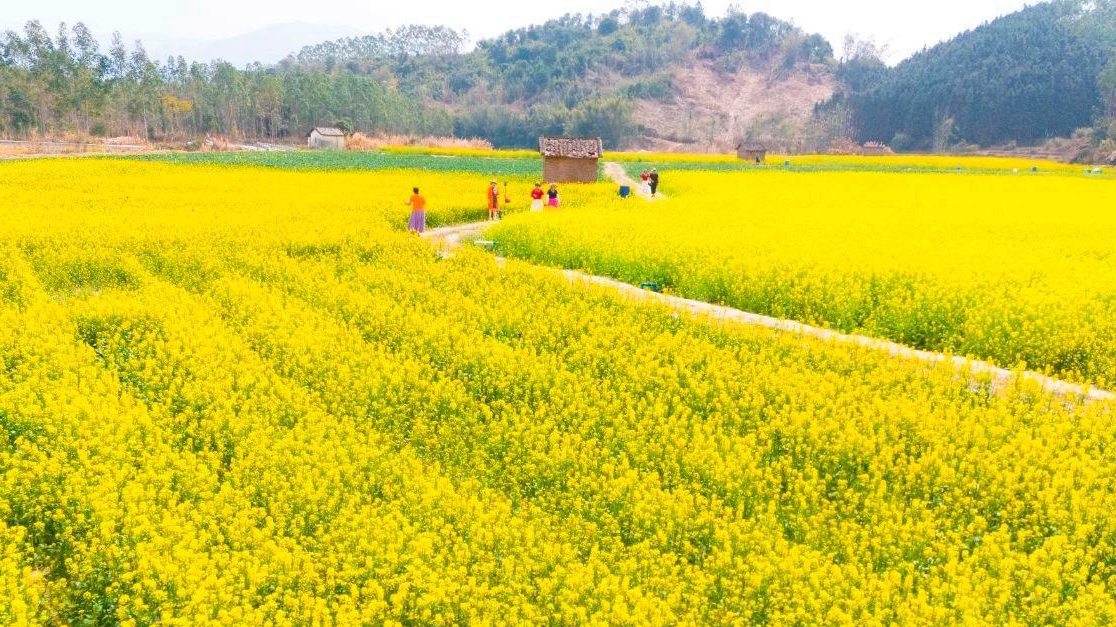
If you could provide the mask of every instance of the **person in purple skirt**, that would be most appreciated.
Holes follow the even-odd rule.
[[[411,214],[408,226],[409,230],[420,234],[424,232],[425,228],[425,206],[426,202],[424,197],[420,195],[419,188],[415,187],[412,195],[406,204],[411,207]]]

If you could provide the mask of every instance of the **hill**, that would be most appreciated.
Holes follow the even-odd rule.
[[[190,138],[208,134],[270,140],[294,139],[316,125],[327,124],[364,132],[482,137],[499,146],[532,146],[541,132],[602,135],[609,147],[677,147],[697,150],[729,147],[738,139],[761,134],[781,146],[797,140],[810,121],[812,105],[831,96],[836,86],[832,46],[824,39],[764,14],[731,13],[720,19],[707,18],[699,6],[669,4],[593,15],[572,15],[512,31],[469,48],[467,36],[448,27],[411,26],[363,37],[349,37],[305,47],[275,65],[240,68],[224,60],[198,64],[182,55],[158,62],[140,46],[128,50],[118,36],[107,51],[101,51],[82,23],[53,35],[35,21],[20,32],[0,34],[0,135],[128,135],[151,138]]]
[[[1083,127],[1098,126],[1092,138],[1096,144],[1107,138],[1107,119],[1116,112],[1116,66],[1112,54],[1116,41],[1116,2],[1069,0],[1036,5],[998,19],[910,57],[892,69],[879,72],[868,85],[847,86],[844,92],[858,140],[888,142],[898,149],[923,149],[946,150],[961,144],[988,146],[1011,143],[1036,144],[1051,138],[1068,136]]]
[[[467,35],[448,27],[410,26],[373,35],[337,39],[305,47],[270,66],[191,61],[182,55],[158,62],[139,45],[129,49],[118,39],[104,52],[82,23],[53,35],[37,23],[0,35],[0,137],[125,135],[178,143],[208,135],[269,141],[298,141],[312,126],[327,124],[365,133],[479,137],[501,147],[530,147],[541,134],[599,134],[610,148],[725,152],[742,139],[760,139],[783,151],[816,151],[847,140],[886,142],[899,150],[998,150],[1074,136],[1060,145],[1094,160],[1116,152],[1116,0],[1056,0],[997,19],[887,68],[871,46],[846,46],[839,64],[828,41],[763,13],[733,13],[712,19],[697,5],[644,6],[597,15],[571,15],[511,31],[471,46]],[[304,29],[286,27],[256,35],[266,38]]]
[[[675,145],[693,148],[722,148],[747,135],[764,132],[785,140],[808,121],[813,104],[833,94],[833,49],[825,39],[767,15],[732,13],[721,19],[709,19],[698,6],[672,4],[593,15],[569,15],[480,42],[472,52],[460,53],[464,38],[452,30],[416,28],[361,38],[349,38],[304,48],[281,64],[285,67],[377,76],[398,85],[403,92],[452,112],[457,135],[484,136],[500,146],[532,144],[539,132],[600,133],[609,145]],[[406,54],[405,45],[418,54]]]

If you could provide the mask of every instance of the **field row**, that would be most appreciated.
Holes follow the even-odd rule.
[[[1107,414],[1062,411],[1042,396],[1001,399],[978,393],[954,373],[787,337],[710,327],[618,302],[519,266],[503,271],[476,254],[440,262],[417,242],[385,234],[356,241],[323,240],[309,245],[209,241],[35,242],[5,253],[5,333],[0,348],[9,366],[0,383],[5,432],[0,494],[8,523],[24,530],[13,577],[67,623],[282,624],[375,622],[649,624],[923,624],[963,622],[963,617],[1095,625],[1116,618],[1111,582],[1113,463]]]
[[[900,155],[878,156],[828,155],[768,155],[763,163],[759,164],[739,159],[734,155],[683,155],[668,153],[620,153],[608,155],[608,159],[623,163],[629,173],[634,176],[647,169],[654,168],[665,170],[739,172],[763,172],[777,170],[787,172],[890,172],[910,174],[940,173],[1046,175],[1076,175],[1092,178],[1112,178],[1112,172],[1096,167],[1062,163],[1037,159],[946,155]]]
[[[478,154],[474,151],[446,154],[428,154],[423,152],[394,150],[374,152],[340,151],[244,152],[171,153],[139,156],[133,159],[192,165],[255,166],[289,170],[320,171],[358,171],[404,169],[434,172],[452,172],[532,178],[541,176],[541,161],[536,155],[532,158],[518,152]]]
[[[826,172],[861,171],[919,173],[1016,173],[1027,176],[1052,174],[1085,176],[1091,178],[1112,178],[1112,173],[1085,172],[1084,166],[1021,158],[914,155],[867,157],[828,155],[769,156],[765,164],[759,165],[738,159],[735,155],[694,155],[663,153],[641,153],[607,152],[604,160],[623,162],[630,174],[637,175],[643,170],[653,168],[669,171],[686,171],[765,172],[775,170],[791,172]],[[526,150],[443,149],[415,147],[387,147],[380,151],[369,152],[323,151],[174,153],[138,156],[133,158],[183,164],[203,164],[270,167],[279,169],[341,171],[354,170],[410,169],[441,172],[461,172],[485,175],[542,177],[542,164],[537,152]]]
[[[486,219],[486,194],[491,175],[472,172],[404,169],[375,169],[367,171],[290,170],[283,168],[233,167],[205,163],[185,167],[156,160],[84,158],[22,161],[0,164],[0,209],[6,213],[2,236],[116,227],[121,220],[153,233],[172,232],[185,236],[196,231],[207,232],[218,223],[252,232],[263,228],[292,233],[357,233],[386,221],[393,227],[405,229],[410,210],[405,203],[416,185],[427,199],[427,224],[432,227]],[[506,205],[509,213],[528,210],[534,179],[524,175],[500,176],[501,194],[506,187],[511,203]],[[613,191],[608,186],[568,185],[562,186],[562,206],[573,208],[602,199]]]
[[[878,336],[920,348],[977,356],[1011,368],[1020,365],[1103,386],[1116,382],[1116,244],[1116,190],[1109,181],[1070,177],[961,176],[882,173],[823,173],[757,172],[743,174],[674,171],[664,175],[664,188],[672,199],[659,203],[595,201],[574,210],[512,218],[489,232],[504,254],[605,275],[636,284],[653,281],[680,295],[773,316]]]
[[[65,210],[0,201],[0,583],[0,620],[13,625],[242,625],[463,624],[798,625],[1108,624],[1115,620],[1116,451],[1108,407],[1069,408],[1027,386],[1001,397],[954,371],[765,330],[718,326],[623,301],[514,260],[503,266],[472,250],[441,260],[422,240],[389,230],[390,216],[319,198],[317,191],[347,175],[252,172],[258,182],[277,185],[273,196],[249,185],[241,171],[130,163],[114,172],[85,161],[52,177]],[[369,174],[373,189],[408,185],[415,172],[392,183]]]

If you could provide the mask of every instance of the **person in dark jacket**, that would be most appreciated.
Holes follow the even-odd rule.
[[[653,199],[656,195],[659,184],[660,179],[659,174],[656,169],[652,169],[649,175],[649,182],[650,192]]]

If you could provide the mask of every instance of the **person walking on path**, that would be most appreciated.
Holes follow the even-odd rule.
[[[532,201],[531,206],[531,212],[541,212],[543,209],[543,199],[544,193],[541,183],[535,183],[533,190],[531,192]]]
[[[557,185],[551,184],[547,193],[548,203],[547,201],[548,206],[553,207],[559,207],[560,201]]]
[[[421,234],[425,231],[425,206],[426,202],[424,197],[419,192],[419,187],[413,188],[413,194],[406,203],[411,207],[411,214],[408,226],[408,230]]]
[[[660,180],[659,175],[656,169],[652,169],[649,175],[649,185],[651,197],[654,198],[656,195]]]
[[[498,184],[497,180],[493,179],[490,184],[487,193],[488,218],[491,222],[498,219],[500,207],[500,197]]]
[[[647,170],[643,170],[640,176],[640,180],[642,192],[646,194],[650,194],[649,180],[650,176]]]

